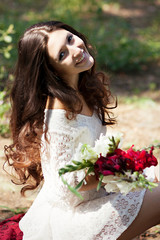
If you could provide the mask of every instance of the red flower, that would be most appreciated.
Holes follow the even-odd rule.
[[[95,172],[98,177],[100,173],[104,175],[105,176],[110,175],[114,175],[116,171],[117,172],[122,172],[123,174],[124,166],[124,165],[122,157],[115,152],[115,154],[113,155],[107,155],[106,157],[100,156],[96,162],[94,168],[95,168]]]
[[[107,154],[107,156],[106,157],[100,156],[96,162],[94,168],[97,176],[98,178],[99,174],[103,174],[105,176],[110,175],[114,175],[116,171],[123,174],[125,171],[130,170],[133,172],[136,171],[140,172],[147,167],[154,166],[158,164],[157,160],[153,155],[153,149],[152,147],[149,153],[148,152],[144,150],[140,151],[134,151],[132,146],[131,148],[126,151],[126,152],[120,149],[116,149],[113,154]]]
[[[156,166],[158,164],[157,159],[153,156],[152,151],[153,153],[153,147],[150,151],[150,153],[144,150],[140,151],[134,151],[133,146],[126,152],[125,156],[127,159],[127,168],[128,170],[137,171],[142,171],[147,167],[149,167],[153,165]]]
[[[150,153],[148,153],[147,158],[147,164],[146,162],[147,167],[154,166],[156,166],[158,163],[157,159],[153,156],[153,152],[154,148],[153,146],[150,151]]]

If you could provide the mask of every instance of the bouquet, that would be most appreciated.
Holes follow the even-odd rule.
[[[160,147],[160,144],[153,146],[140,150],[134,150],[134,144],[126,151],[120,149],[120,145],[122,137],[122,134],[118,134],[114,135],[103,135],[101,134],[99,139],[95,143],[94,148],[87,144],[79,144],[72,161],[73,164],[67,165],[63,168],[59,169],[59,175],[61,176],[62,180],[68,187],[71,191],[81,198],[82,198],[80,194],[77,190],[85,183],[85,179],[87,175],[94,174],[99,181],[97,188],[98,191],[103,183],[105,184],[104,187],[107,192],[120,192],[123,194],[127,194],[128,192],[136,190],[141,188],[145,188],[151,190],[159,184],[151,182],[144,176],[143,170],[147,167],[156,166],[158,163],[156,158],[153,154],[154,147]],[[75,188],[69,185],[64,179],[62,175],[68,172],[78,171],[83,169],[84,173],[84,177]]]

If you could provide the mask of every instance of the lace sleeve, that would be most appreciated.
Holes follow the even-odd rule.
[[[42,156],[43,165],[42,165],[48,172],[44,171],[44,177],[50,181],[54,182],[54,192],[56,189],[56,195],[58,195],[62,198],[68,199],[68,200],[73,202],[74,194],[70,192],[67,187],[62,181],[58,173],[59,169],[63,167],[68,164],[72,164],[73,157],[76,149],[80,143],[90,143],[90,135],[89,131],[86,127],[80,126],[76,126],[75,121],[71,122],[69,119],[64,122],[59,119],[59,120],[49,125],[48,132],[48,142],[47,147],[44,152],[47,157],[45,157],[45,164]],[[75,172],[63,174],[64,179],[68,182],[68,184],[74,187],[78,184],[78,182],[82,180],[85,175],[84,170]]]
[[[56,171],[56,175],[58,174],[58,170],[68,164],[72,164],[73,156],[76,148],[79,142],[81,142],[81,137],[84,133],[85,129],[79,129],[79,130],[75,132],[71,131],[70,132],[64,131],[64,133],[62,129],[58,131],[50,133],[50,156],[51,160],[50,165],[51,163],[51,169]],[[70,185],[74,186],[79,183],[77,182],[84,176],[81,170],[81,172],[77,171],[79,172],[67,173],[64,176],[64,177]],[[59,182],[59,178],[57,175],[57,179]],[[78,175],[80,173],[81,177]]]

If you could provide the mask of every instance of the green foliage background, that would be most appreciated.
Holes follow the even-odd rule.
[[[46,21],[55,19],[63,21],[71,25],[80,31],[87,35],[93,45],[96,46],[98,64],[101,69],[105,70],[107,69],[116,72],[122,71],[124,72],[140,70],[142,66],[160,58],[160,35],[159,31],[160,13],[155,16],[145,28],[133,28],[131,23],[127,18],[107,12],[106,11],[107,7],[112,6],[113,9],[119,9],[128,3],[126,0],[88,0],[90,1],[82,0],[50,0],[46,1],[40,0],[13,0],[15,1],[5,0],[0,3],[0,29],[4,30],[8,28],[10,24],[14,25],[15,32],[13,38],[13,46],[12,55],[8,64],[9,68],[14,65],[16,57],[16,45],[19,37],[28,26],[40,21]],[[160,0],[143,0],[154,4]],[[138,0],[134,0],[134,2],[139,2]]]
[[[3,118],[6,111],[6,105],[4,108],[4,104],[9,104],[6,97],[8,94],[9,85],[12,80],[12,72],[16,63],[17,51],[17,43],[20,36],[24,31],[28,27],[36,22],[52,20],[59,20],[67,23],[86,35],[96,50],[96,56],[98,64],[98,67],[105,71],[117,72],[131,72],[140,71],[152,63],[160,60],[160,34],[159,30],[160,16],[160,11],[152,18],[146,26],[140,28],[133,27],[130,19],[120,15],[115,15],[105,10],[111,7],[115,10],[119,10],[124,7],[129,7],[130,1],[124,0],[70,0],[16,0],[4,0],[0,2],[0,62],[0,91],[5,93],[0,96],[1,100],[0,111],[4,113]],[[144,2],[148,2],[152,5],[160,4],[160,0],[134,0],[134,3]]]

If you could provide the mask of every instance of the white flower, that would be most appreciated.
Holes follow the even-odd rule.
[[[123,194],[125,194],[125,195],[131,191],[134,191],[136,188],[134,181],[133,183],[125,181],[119,181],[121,182],[117,182],[117,187],[118,187],[120,192]]]
[[[104,186],[104,187],[107,192],[119,192],[119,190],[117,186],[117,180],[119,180],[119,178],[113,175],[109,175],[104,177],[103,178],[102,182],[107,184]]]
[[[98,157],[97,153],[96,153],[90,145],[80,143],[77,149],[76,150],[76,151],[73,158],[74,160],[82,162],[84,160],[89,161],[93,163],[95,163],[97,161]]]
[[[81,169],[83,170],[78,170],[76,176],[76,180],[79,182],[81,182],[85,177],[86,174],[85,169]],[[85,180],[84,180],[84,184],[86,184]]]
[[[107,193],[108,191],[108,193],[111,192],[119,192],[119,190],[116,184],[116,182],[110,182],[108,183],[104,186],[104,187]]]
[[[106,156],[107,152],[108,154],[110,141],[107,135],[105,135],[101,134],[100,137],[95,143],[94,151],[98,154],[98,157],[101,153],[102,156]]]
[[[104,187],[107,192],[119,192],[126,195],[128,193],[131,191],[133,191],[138,188],[137,187],[135,183],[136,182],[130,182],[123,180],[123,177],[125,176],[119,177],[121,176],[108,175],[110,176],[105,176],[103,179],[103,183],[107,183],[106,184]]]
[[[103,183],[107,183],[108,184],[110,182],[114,183],[115,182],[119,180],[120,178],[118,176],[112,175],[106,175],[108,176],[104,176],[103,179]]]
[[[123,138],[123,134],[119,132],[116,133],[111,135],[114,137],[116,143],[118,143],[118,147],[121,148]]]
[[[81,148],[83,144],[81,143],[79,143],[79,144],[75,151],[73,158],[73,160],[82,162],[82,159]]]
[[[117,146],[118,147],[121,141],[122,135],[121,133],[117,133],[115,134],[107,134],[105,135],[101,134],[100,137],[95,143],[94,151],[98,154],[99,157],[100,155],[101,154],[104,158],[109,151],[110,147],[110,145],[114,144],[112,143],[112,139],[113,137]]]

